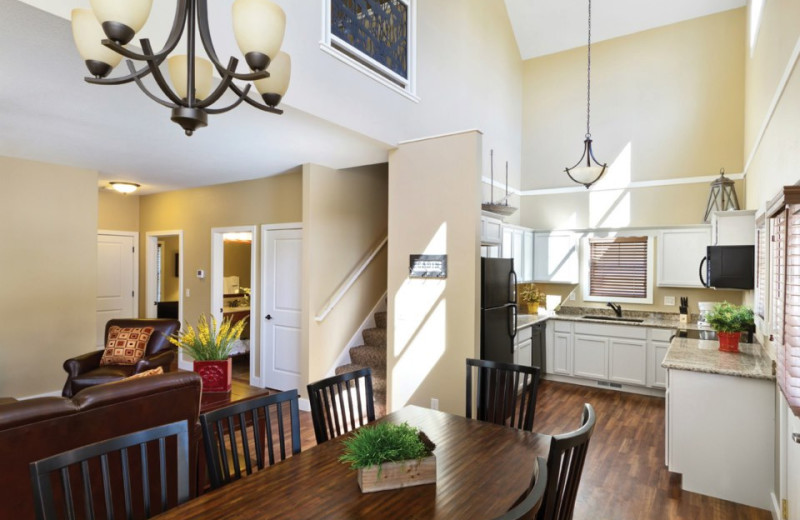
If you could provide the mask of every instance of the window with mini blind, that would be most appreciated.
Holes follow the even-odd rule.
[[[607,301],[637,303],[652,303],[652,274],[653,268],[651,238],[646,236],[634,237],[594,238],[588,239],[588,251],[586,255],[586,277],[588,281],[584,289],[584,301]]]

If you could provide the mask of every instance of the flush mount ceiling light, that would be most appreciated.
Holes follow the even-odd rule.
[[[725,171],[722,167],[720,170],[720,177],[710,183],[711,188],[705,213],[704,222],[708,222],[712,211],[728,211],[739,210],[740,208],[734,185],[734,181],[724,176]]]
[[[588,33],[587,56],[587,120],[583,154],[577,163],[571,167],[566,168],[565,171],[571,180],[588,188],[603,176],[608,164],[600,164],[593,155],[590,128],[590,102],[591,80],[591,0],[588,0]]]
[[[84,79],[91,84],[116,85],[135,82],[146,95],[158,103],[172,109],[172,120],[180,125],[188,136],[207,124],[207,115],[222,113],[233,109],[243,101],[258,109],[275,114],[283,114],[282,110],[276,108],[288,88],[291,65],[290,56],[280,51],[285,29],[285,12],[271,0],[235,0],[233,4],[233,30],[239,47],[251,72],[236,73],[238,59],[231,57],[226,68],[218,59],[209,32],[207,0],[178,0],[173,25],[163,49],[154,53],[148,38],[140,39],[141,52],[125,47],[142,27],[149,16],[152,0],[91,0],[92,10],[76,9],[72,10],[72,27],[75,43],[92,76]],[[227,107],[209,108],[230,88],[238,99]],[[161,99],[147,89],[141,80],[150,73],[167,100]],[[126,62],[129,75],[106,78],[123,57],[129,58]],[[250,83],[241,88],[233,80],[252,82],[264,100],[263,104],[249,97]],[[170,56],[186,30],[187,54]],[[197,29],[208,59],[197,57],[195,50],[195,33]],[[167,59],[172,89],[167,82],[159,67]],[[220,74],[221,82],[212,90],[213,68]],[[131,60],[146,63],[137,70]]]
[[[135,191],[141,186],[135,183],[129,182],[118,181],[114,181],[110,183],[110,187],[114,190],[120,193],[127,194],[133,193]]]

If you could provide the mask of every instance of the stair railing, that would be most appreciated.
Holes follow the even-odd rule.
[[[342,283],[328,300],[324,306],[315,317],[316,322],[322,322],[333,309],[341,300],[347,292],[350,289],[388,242],[388,236],[386,236],[366,255],[362,261],[350,274]]]

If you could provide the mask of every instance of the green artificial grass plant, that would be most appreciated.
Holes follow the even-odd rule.
[[[424,433],[406,424],[379,423],[373,426],[366,426],[359,429],[341,442],[345,447],[344,453],[339,460],[350,465],[352,469],[367,468],[387,462],[394,462],[413,459],[420,459],[430,456],[435,446]]]

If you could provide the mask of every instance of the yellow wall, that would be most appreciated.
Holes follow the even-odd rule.
[[[611,165],[604,182],[624,185],[631,181],[649,181],[715,175],[722,166],[730,173],[743,172],[745,9],[741,8],[594,44],[592,48],[591,130],[596,158]],[[580,158],[586,125],[586,47],[525,61],[524,70],[522,189],[535,189],[574,186],[562,171]],[[701,224],[709,189],[707,184],[684,185],[595,193],[596,188],[576,194],[522,197],[520,224],[532,228],[574,227]]]
[[[105,188],[98,189],[98,229],[104,230],[125,231],[130,231],[134,232],[139,230],[139,203],[140,197],[136,195],[124,195]]]
[[[3,296],[0,300],[0,314],[3,318],[3,331],[0,343],[0,395],[21,397],[60,390],[67,379],[61,365],[66,359],[95,349],[95,326],[97,258],[96,234],[97,226],[97,172],[6,157],[0,157],[0,204],[4,217],[0,221],[0,267],[0,284]]]
[[[389,169],[388,352],[388,382],[390,390],[387,404],[390,410],[397,410],[407,404],[430,406],[431,398],[438,398],[441,410],[462,415],[465,405],[464,384],[465,358],[479,356],[479,220],[481,160],[483,152],[481,133],[473,131],[460,134],[402,144],[390,154]],[[409,279],[409,254],[446,254],[448,263],[447,279],[442,280]]]
[[[335,362],[353,335],[386,290],[386,248],[377,256],[323,322],[317,322],[315,318],[323,309],[329,299],[372,250],[387,234],[387,209],[388,183],[387,166],[383,164],[339,170],[308,164],[303,167],[303,198],[304,316],[303,365],[308,370],[303,375],[305,381],[314,381],[327,376],[335,367]]]
[[[227,241],[224,244],[224,251],[223,266],[224,276],[239,276],[239,288],[251,288],[251,243]]]

